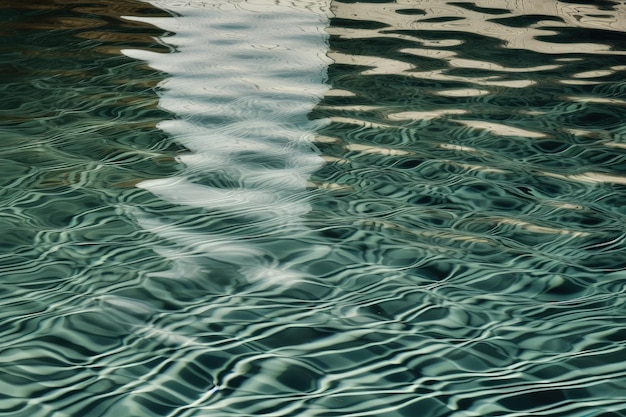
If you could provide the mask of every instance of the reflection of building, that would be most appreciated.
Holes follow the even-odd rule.
[[[387,1],[373,0],[357,2],[334,0],[331,6],[329,56],[335,63],[329,67],[329,83],[332,87],[315,111],[317,116],[329,118],[333,123],[323,132],[326,137],[320,147],[328,159],[339,161],[332,169],[349,171],[347,160],[375,155],[406,155],[406,146],[414,141],[433,140],[438,148],[473,153],[472,140],[489,135],[535,141],[555,137],[565,141],[572,140],[570,135],[602,138],[610,148],[624,148],[623,144],[612,138],[608,131],[622,125],[624,101],[619,93],[625,70],[626,40],[626,6],[613,0],[592,5],[569,2],[517,1],[441,2],[436,0],[413,1],[409,0]],[[590,181],[624,183],[623,177],[602,175],[589,171],[578,177]],[[592,117],[587,118],[581,109],[593,108]],[[599,120],[605,125],[600,128],[592,126]]]
[[[553,55],[570,53],[611,54],[625,55],[623,40],[620,48],[614,48],[602,35],[612,30],[614,41],[626,31],[626,5],[616,3],[613,7],[601,9],[597,6],[545,1],[515,1],[446,3],[435,0],[425,0],[418,3],[403,0],[389,3],[333,2],[332,10],[339,24],[333,25],[328,31],[337,38],[354,40],[387,39],[392,43],[408,45],[396,51],[397,55],[404,55],[405,59],[396,59],[378,54],[368,54],[367,49],[356,53],[332,52],[330,56],[335,62],[366,67],[364,74],[401,74],[412,77],[434,79],[445,81],[463,81],[464,77],[459,77],[442,70],[421,69],[412,62],[419,59],[430,60],[443,60],[452,68],[506,72],[534,72],[558,68],[559,64],[554,62],[531,65],[523,59],[516,62],[509,51],[506,61],[514,66],[466,56],[454,49],[467,41],[465,34],[471,34],[475,37],[489,38],[493,41],[484,47],[511,50],[525,50],[533,53]],[[475,77],[475,84],[485,86],[525,87],[533,82],[527,79],[505,80],[488,77]],[[481,47],[468,44],[468,48]]]

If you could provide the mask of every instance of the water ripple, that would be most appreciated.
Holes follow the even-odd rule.
[[[626,258],[624,104],[625,6],[618,1],[445,2],[339,1],[99,1],[87,5],[8,1],[2,6],[1,87],[8,97],[0,106],[2,196],[0,260],[0,416],[308,416],[626,416],[625,328]]]
[[[378,353],[379,369],[364,371],[353,385],[367,386],[367,375],[382,375],[408,361],[415,374],[394,381],[398,387],[416,387],[417,397],[400,399],[389,415],[416,415],[432,409],[434,415],[595,415],[604,412],[623,413],[623,371],[618,364],[623,353],[623,340],[613,332],[623,313],[619,307],[623,292],[624,218],[618,196],[622,196],[624,156],[613,143],[621,143],[620,65],[614,56],[625,54],[619,39],[625,28],[612,24],[625,16],[617,2],[605,21],[581,18],[582,5],[544,3],[504,8],[488,8],[476,3],[420,3],[418,10],[404,4],[335,2],[331,24],[329,80],[336,94],[328,95],[314,113],[332,119],[317,144],[329,163],[314,175],[315,182],[333,182],[337,191],[325,198],[316,196],[311,216],[332,207],[336,215],[324,215],[324,236],[361,249],[354,262],[376,265],[398,265],[372,255],[386,243],[405,258],[392,283],[403,277],[410,284],[392,289],[375,286],[366,305],[378,314],[378,323],[399,322],[400,346],[412,346],[402,363]],[[381,396],[392,383],[385,378],[372,389]],[[368,416],[351,404],[341,411]],[[410,333],[425,338],[422,344],[411,341]],[[410,356],[428,346],[419,360]],[[378,412],[387,412],[383,406],[369,405]],[[390,295],[377,302],[375,294]],[[352,324],[367,328],[360,320]]]

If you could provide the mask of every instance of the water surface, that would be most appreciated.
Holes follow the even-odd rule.
[[[180,1],[6,2],[0,6],[0,86],[5,98],[0,105],[2,195],[0,263],[0,417],[103,416],[529,416],[626,416],[626,329],[624,325],[626,190],[625,6],[617,1],[440,2],[436,1]]]

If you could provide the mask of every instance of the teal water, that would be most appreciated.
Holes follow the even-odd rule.
[[[4,0],[0,5],[0,173],[1,187],[0,302],[0,416],[23,417],[429,416],[626,416],[626,81],[626,5],[617,1],[517,1],[465,2],[252,0],[192,1],[97,0],[93,2]]]

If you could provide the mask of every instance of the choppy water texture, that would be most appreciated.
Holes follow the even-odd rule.
[[[216,1],[62,0],[3,0],[0,4],[0,138],[1,224],[0,265],[0,416],[29,417],[425,416],[626,416],[626,4],[616,1],[353,1],[247,0]]]

